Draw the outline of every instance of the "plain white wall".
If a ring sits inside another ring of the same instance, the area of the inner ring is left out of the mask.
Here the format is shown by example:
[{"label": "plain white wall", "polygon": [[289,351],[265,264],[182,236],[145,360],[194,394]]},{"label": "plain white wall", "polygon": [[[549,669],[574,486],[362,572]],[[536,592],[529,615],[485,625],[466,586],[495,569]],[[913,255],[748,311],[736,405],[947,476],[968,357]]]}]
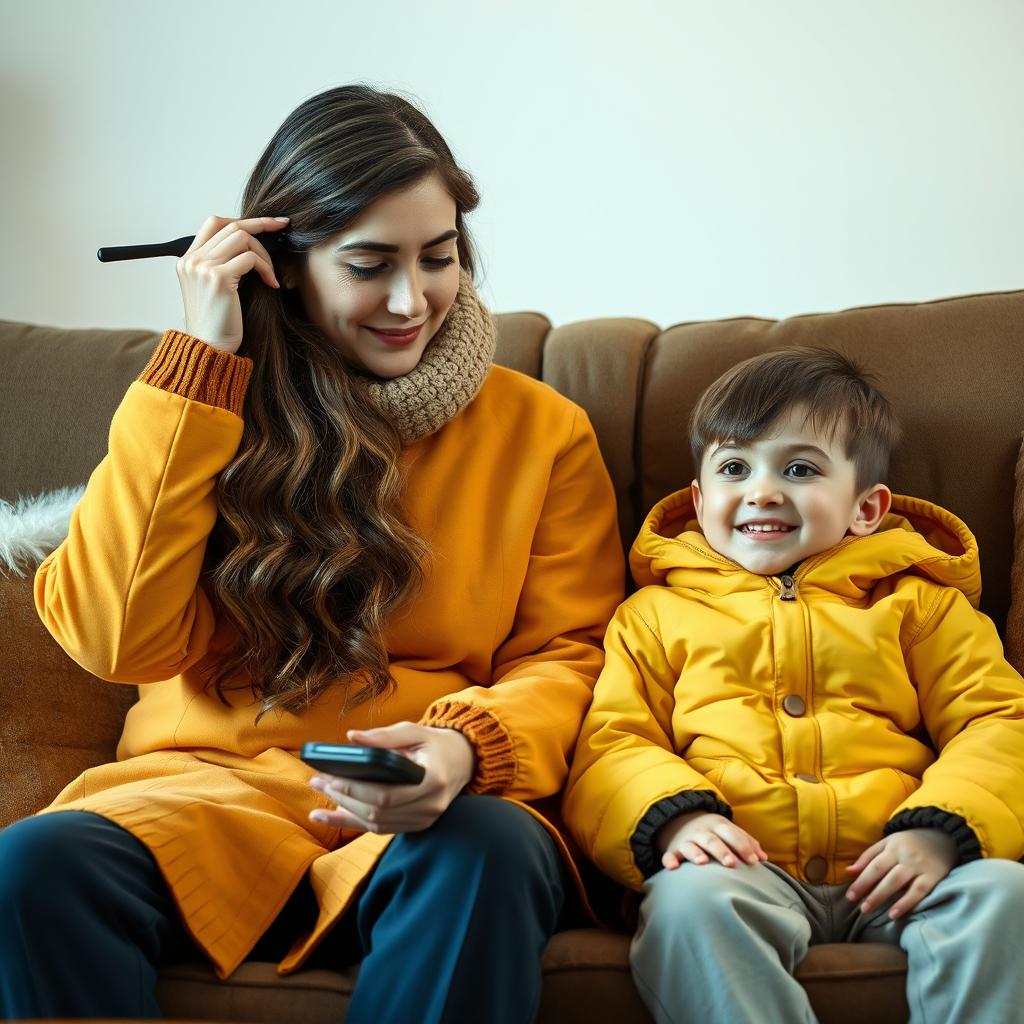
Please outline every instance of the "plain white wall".
[{"label": "plain white wall", "polygon": [[0,105],[3,244],[0,317],[61,325],[164,328],[183,324],[173,258],[101,266],[93,255],[99,245],[162,240],[195,232],[207,213],[235,214],[246,175],[279,122],[302,99],[332,85],[361,80],[417,97],[478,183],[484,201],[471,221],[483,259],[483,296],[496,310],[541,309],[556,323],[598,316],[637,315],[659,323],[747,314],[771,316],[1021,287],[1024,160],[1024,5],[1018,0],[719,1],[597,0],[295,2],[184,0],[163,4],[127,0],[0,2]]}]

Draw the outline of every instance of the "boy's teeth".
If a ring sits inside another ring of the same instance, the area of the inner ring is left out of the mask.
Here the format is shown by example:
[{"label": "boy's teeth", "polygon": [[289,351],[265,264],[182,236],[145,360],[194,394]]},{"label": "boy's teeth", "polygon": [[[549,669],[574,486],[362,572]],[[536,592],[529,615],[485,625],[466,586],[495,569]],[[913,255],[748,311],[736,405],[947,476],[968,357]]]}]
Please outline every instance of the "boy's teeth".
[{"label": "boy's teeth", "polygon": [[743,529],[754,532],[782,532],[789,528],[775,525],[751,524],[746,524]]}]

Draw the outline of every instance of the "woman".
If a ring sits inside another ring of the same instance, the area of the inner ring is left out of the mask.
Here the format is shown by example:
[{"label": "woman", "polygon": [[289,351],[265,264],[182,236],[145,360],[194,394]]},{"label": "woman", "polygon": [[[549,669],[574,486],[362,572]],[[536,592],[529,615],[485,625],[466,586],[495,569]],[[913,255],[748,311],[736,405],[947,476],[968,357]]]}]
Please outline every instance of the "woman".
[{"label": "woman", "polygon": [[[477,203],[476,191],[429,120],[403,99],[362,87],[344,87],[306,100],[285,120],[250,175],[240,219],[208,218],[177,267],[186,311],[186,332],[168,331],[112,419],[109,448],[72,519],[68,538],[38,569],[35,600],[48,629],[76,661],[111,682],[141,684],[115,763],[87,771],[42,813],[0,832],[0,1007],[3,1016],[158,1016],[153,990],[158,964],[199,948],[225,978],[247,957],[275,957],[286,974],[316,955],[362,963],[350,1021],[528,1021],[539,1002],[539,959],[574,875],[554,827],[524,803],[557,793],[602,659],[600,639],[623,589],[613,493],[585,414],[544,385],[491,364],[495,331],[471,284],[473,251],[463,218]],[[359,783],[311,775],[296,753],[306,740],[352,742],[399,751],[426,769],[417,786]],[[282,236],[274,256],[258,237]]]}]

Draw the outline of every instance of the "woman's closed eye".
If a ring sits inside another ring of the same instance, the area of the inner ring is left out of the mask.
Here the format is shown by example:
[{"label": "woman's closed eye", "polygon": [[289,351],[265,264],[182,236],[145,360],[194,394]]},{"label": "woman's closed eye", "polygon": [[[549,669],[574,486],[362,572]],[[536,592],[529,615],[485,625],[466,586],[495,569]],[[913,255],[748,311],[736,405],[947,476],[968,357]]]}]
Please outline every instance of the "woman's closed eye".
[{"label": "woman's closed eye", "polygon": [[[391,265],[385,261],[371,266],[348,263],[342,264],[350,276],[358,280],[370,280],[389,270]],[[437,271],[444,270],[455,262],[453,255],[443,257],[431,257],[425,256],[421,258],[421,262],[427,271]]]}]

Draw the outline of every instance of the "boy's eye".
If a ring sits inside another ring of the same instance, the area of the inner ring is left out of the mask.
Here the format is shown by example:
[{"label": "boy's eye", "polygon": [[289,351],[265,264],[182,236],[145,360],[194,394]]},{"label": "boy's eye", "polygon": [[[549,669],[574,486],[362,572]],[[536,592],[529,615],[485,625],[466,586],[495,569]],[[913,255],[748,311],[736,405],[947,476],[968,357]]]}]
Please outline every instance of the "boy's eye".
[{"label": "boy's eye", "polygon": [[745,472],[745,468],[744,464],[738,461],[729,461],[722,466],[719,471],[723,476],[740,476]]},{"label": "boy's eye", "polygon": [[817,471],[815,467],[805,463],[793,463],[787,469],[787,475],[799,479],[805,479],[817,475]]}]

